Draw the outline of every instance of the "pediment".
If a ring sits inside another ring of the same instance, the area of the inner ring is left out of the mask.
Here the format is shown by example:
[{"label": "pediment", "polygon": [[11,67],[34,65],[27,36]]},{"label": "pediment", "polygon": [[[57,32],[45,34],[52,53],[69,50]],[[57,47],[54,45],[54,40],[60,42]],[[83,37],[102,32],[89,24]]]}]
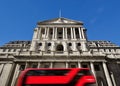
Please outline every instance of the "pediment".
[{"label": "pediment", "polygon": [[65,18],[56,18],[54,19],[47,20],[39,22],[37,23],[39,24],[83,24],[83,22],[73,20]]}]

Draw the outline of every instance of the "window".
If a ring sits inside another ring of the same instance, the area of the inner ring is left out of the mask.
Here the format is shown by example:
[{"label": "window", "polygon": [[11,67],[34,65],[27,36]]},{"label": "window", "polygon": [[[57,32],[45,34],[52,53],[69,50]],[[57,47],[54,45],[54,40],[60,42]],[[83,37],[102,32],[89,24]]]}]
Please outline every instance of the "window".
[{"label": "window", "polygon": [[62,34],[62,32],[59,32],[59,34]]},{"label": "window", "polygon": [[3,52],[7,51],[5,50],[7,49],[3,49]]},{"label": "window", "polygon": [[63,29],[61,28],[57,28],[57,37],[58,39],[62,39],[63,37]]},{"label": "window", "polygon": [[51,36],[53,33],[54,32],[50,32]]},{"label": "window", "polygon": [[47,49],[47,53],[50,53],[52,51],[48,50]]},{"label": "window", "polygon": [[94,65],[95,71],[100,71],[100,66],[97,64]]},{"label": "window", "polygon": [[88,67],[87,64],[83,64],[82,66],[83,68],[87,68]]},{"label": "window", "polygon": [[81,43],[78,43],[78,46],[81,46]]},{"label": "window", "polygon": [[69,66],[72,68],[76,68],[76,66],[77,65],[73,64]]},{"label": "window", "polygon": [[12,51],[15,52],[17,50],[15,49]]},{"label": "window", "polygon": [[70,39],[71,37],[71,28],[67,28],[67,38]]},{"label": "window", "polygon": [[59,51],[63,51],[63,45],[59,44],[58,46],[57,44],[56,50]]},{"label": "window", "polygon": [[76,39],[77,38],[79,38],[79,32],[78,28],[75,28]]},{"label": "window", "polygon": [[69,53],[73,53],[73,51],[71,50],[69,50]]},{"label": "window", "polygon": [[25,69],[25,65],[21,65],[19,69],[20,71],[21,69],[21,71]]},{"label": "window", "polygon": [[[62,76],[67,74],[65,73],[67,73],[71,70],[56,70],[52,69],[54,70],[30,70],[27,74],[27,76],[55,76],[53,75],[57,76],[55,75],[59,76],[63,75]],[[37,84],[37,86],[38,86],[38,85]]]},{"label": "window", "polygon": [[42,29],[41,32],[43,34],[45,34],[45,28],[40,28]]},{"label": "window", "polygon": [[33,64],[32,67],[33,68],[37,68],[37,64]]},{"label": "window", "polygon": [[48,43],[48,46],[51,46],[51,43]]},{"label": "window", "polygon": [[8,49],[8,52],[12,51],[10,50],[12,49]]},{"label": "window", "polygon": [[45,68],[49,68],[49,65],[45,64],[44,67]]},{"label": "window", "polygon": [[42,46],[42,43],[37,44],[40,46]]},{"label": "window", "polygon": [[52,28],[48,29],[51,31],[49,31],[52,36],[53,32],[53,29]]},{"label": "window", "polygon": [[69,46],[72,46],[72,43],[68,43]]}]

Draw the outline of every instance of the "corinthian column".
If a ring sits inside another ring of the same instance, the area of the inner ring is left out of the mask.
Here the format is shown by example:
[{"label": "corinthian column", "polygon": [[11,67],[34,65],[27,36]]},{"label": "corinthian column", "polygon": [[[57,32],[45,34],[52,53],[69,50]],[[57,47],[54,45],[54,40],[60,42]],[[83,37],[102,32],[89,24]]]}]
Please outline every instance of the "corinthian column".
[{"label": "corinthian column", "polygon": [[79,28],[78,27],[79,32],[79,36],[81,40],[82,38],[81,33],[81,29]]},{"label": "corinthian column", "polygon": [[108,86],[113,86],[111,80],[107,67],[106,63],[104,61],[103,63],[103,67],[105,75],[107,80]]},{"label": "corinthian column", "polygon": [[73,27],[74,39],[76,39],[75,27],[74,29]]},{"label": "corinthian column", "polygon": [[71,39],[73,39],[73,28],[71,26]]},{"label": "corinthian column", "polygon": [[57,28],[55,28],[55,39],[57,39]]},{"label": "corinthian column", "polygon": [[55,36],[55,28],[53,26],[53,34],[52,39],[56,39],[54,38]]},{"label": "corinthian column", "polygon": [[65,28],[65,39],[67,39],[67,28]]},{"label": "corinthian column", "polygon": [[82,38],[85,39],[85,35],[83,31],[83,28],[81,28]]},{"label": "corinthian column", "polygon": [[46,39],[49,39],[49,26],[47,29],[47,34]]},{"label": "corinthian column", "polygon": [[82,63],[78,62],[78,68],[81,68],[81,64]]},{"label": "corinthian column", "polygon": [[63,39],[65,39],[65,28],[63,26]]},{"label": "corinthian column", "polygon": [[66,62],[66,68],[68,68],[68,62]]}]

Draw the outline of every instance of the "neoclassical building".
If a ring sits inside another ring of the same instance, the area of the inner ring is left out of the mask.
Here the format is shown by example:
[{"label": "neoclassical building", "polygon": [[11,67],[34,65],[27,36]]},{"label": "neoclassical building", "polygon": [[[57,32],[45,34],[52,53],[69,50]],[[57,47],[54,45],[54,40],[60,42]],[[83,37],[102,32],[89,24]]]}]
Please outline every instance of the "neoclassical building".
[{"label": "neoclassical building", "polygon": [[120,46],[114,45],[116,44],[109,42],[111,41],[99,40],[91,41],[87,39],[86,28],[84,28],[83,23],[83,22],[60,17],[61,18],[57,18],[38,22],[36,27],[34,31],[33,37],[31,41],[11,41],[7,43],[0,47],[0,86],[15,86],[18,77],[21,71],[25,69],[30,67],[35,68],[75,68],[77,67],[82,68],[80,67],[86,68],[90,68],[94,75],[97,81],[96,86],[120,86]]}]

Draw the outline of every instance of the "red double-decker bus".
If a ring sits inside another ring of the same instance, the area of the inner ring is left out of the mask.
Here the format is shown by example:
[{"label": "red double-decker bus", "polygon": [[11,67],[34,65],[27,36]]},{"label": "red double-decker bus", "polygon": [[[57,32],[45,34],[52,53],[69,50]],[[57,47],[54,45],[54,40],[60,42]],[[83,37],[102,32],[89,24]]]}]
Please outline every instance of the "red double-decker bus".
[{"label": "red double-decker bus", "polygon": [[22,72],[19,77],[18,79],[17,86],[91,86],[95,85],[95,79],[91,72],[90,73],[90,69],[88,68],[65,68],[67,69],[58,68],[60,69],[56,68],[38,68],[40,69],[36,68],[29,68],[23,71]]}]

